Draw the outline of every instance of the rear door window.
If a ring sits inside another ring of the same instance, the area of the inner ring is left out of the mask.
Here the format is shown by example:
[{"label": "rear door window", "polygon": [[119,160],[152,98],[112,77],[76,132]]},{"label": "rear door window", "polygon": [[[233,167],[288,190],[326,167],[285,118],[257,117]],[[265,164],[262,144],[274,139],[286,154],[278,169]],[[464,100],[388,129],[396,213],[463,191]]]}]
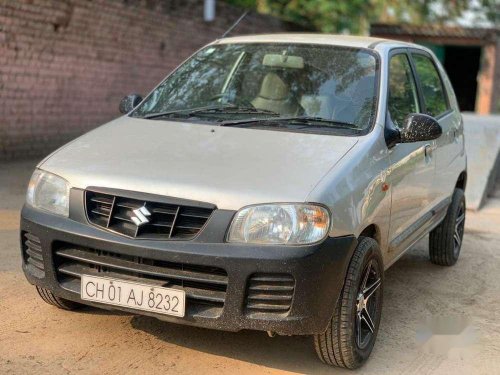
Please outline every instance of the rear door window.
[{"label": "rear door window", "polygon": [[412,55],[416,70],[417,75],[420,83],[425,104],[427,114],[436,117],[442,114],[448,110],[448,106],[443,84],[435,65],[428,56],[421,54],[414,54]]}]

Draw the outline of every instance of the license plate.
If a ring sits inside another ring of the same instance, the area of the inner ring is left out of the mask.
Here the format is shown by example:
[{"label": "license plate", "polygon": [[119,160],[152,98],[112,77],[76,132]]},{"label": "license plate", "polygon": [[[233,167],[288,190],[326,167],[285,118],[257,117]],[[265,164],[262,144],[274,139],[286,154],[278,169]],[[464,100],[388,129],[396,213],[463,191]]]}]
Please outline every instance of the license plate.
[{"label": "license plate", "polygon": [[134,309],[181,317],[185,316],[185,292],[180,290],[155,286],[111,278],[82,275],[81,280],[81,298],[85,300],[107,304],[126,307]]}]

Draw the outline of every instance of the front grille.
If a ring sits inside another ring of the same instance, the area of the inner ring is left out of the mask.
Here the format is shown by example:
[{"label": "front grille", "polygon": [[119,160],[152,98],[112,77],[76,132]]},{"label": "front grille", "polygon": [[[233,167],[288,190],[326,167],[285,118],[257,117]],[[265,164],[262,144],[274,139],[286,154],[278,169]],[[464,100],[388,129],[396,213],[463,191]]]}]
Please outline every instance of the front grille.
[{"label": "front grille", "polygon": [[39,278],[43,278],[45,276],[44,263],[41,243],[40,239],[36,236],[28,232],[24,232],[22,236],[23,246],[23,254],[27,267],[31,274]]},{"label": "front grille", "polygon": [[64,288],[80,294],[80,281],[81,275],[101,276],[129,280],[152,285],[184,290],[186,294],[186,308],[187,314],[209,317],[216,317],[220,315],[224,305],[228,280],[225,270],[215,267],[164,261],[126,255],[111,252],[72,246],[64,243],[56,246],[54,257],[59,284]]},{"label": "front grille", "polygon": [[258,273],[251,276],[248,282],[246,298],[246,305],[247,313],[254,314],[254,313],[275,314],[286,314],[290,309],[294,292],[295,281],[292,275],[284,274],[270,274]]},{"label": "front grille", "polygon": [[101,193],[86,190],[86,210],[89,221],[93,224],[124,235],[135,238],[164,240],[177,239],[189,240],[196,236],[205,224],[215,208],[197,207],[193,206],[156,202]]}]

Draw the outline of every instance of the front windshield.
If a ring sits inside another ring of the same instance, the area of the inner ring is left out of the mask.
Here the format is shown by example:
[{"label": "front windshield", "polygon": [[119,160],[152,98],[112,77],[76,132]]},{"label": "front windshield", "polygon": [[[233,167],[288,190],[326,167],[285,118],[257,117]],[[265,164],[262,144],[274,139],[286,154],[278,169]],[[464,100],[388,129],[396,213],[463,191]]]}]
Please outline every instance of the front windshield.
[{"label": "front windshield", "polygon": [[[160,84],[131,115],[137,117],[153,117],[159,114],[175,115],[187,111],[196,110],[196,117],[201,117],[208,122],[227,121],[229,112],[231,119],[245,119],[273,115],[275,119],[295,117],[308,117],[327,120],[362,130],[369,128],[374,120],[375,113],[378,66],[375,56],[367,50],[325,45],[271,43],[251,44],[242,43],[214,45],[205,48],[197,53]],[[208,111],[215,108],[219,111]],[[248,109],[239,111],[234,109]]]}]

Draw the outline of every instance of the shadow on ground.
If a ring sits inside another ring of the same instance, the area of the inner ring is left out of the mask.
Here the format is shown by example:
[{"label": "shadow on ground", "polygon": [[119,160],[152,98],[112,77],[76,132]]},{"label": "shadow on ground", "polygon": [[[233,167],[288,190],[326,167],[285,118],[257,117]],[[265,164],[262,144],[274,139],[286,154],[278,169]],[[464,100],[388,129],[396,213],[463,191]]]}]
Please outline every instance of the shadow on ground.
[{"label": "shadow on ground", "polygon": [[[338,369],[334,370],[328,366],[320,363],[315,354],[311,337],[305,336],[296,336],[292,337],[280,336],[270,339],[265,332],[250,331],[232,332],[217,331],[168,323],[147,316],[134,316],[130,322],[133,328],[143,331],[167,343],[218,356],[226,357],[267,367],[301,373],[332,373],[345,372]],[[446,269],[431,264],[428,259],[426,243],[421,243],[419,247],[408,254],[387,271],[384,295],[384,309],[381,327],[371,362],[382,362],[386,350],[393,351],[394,347],[399,345],[396,341],[401,339],[401,331],[405,335],[407,344],[411,347],[415,347],[415,332],[416,324],[407,324],[415,321],[415,311],[420,310],[410,302],[409,306],[401,307],[400,285],[413,280],[414,293],[422,293],[428,283],[438,285],[443,282],[443,274],[448,274],[450,269]],[[420,298],[420,302],[425,306],[435,303],[434,298],[427,294],[429,301]],[[390,337],[393,330],[399,333],[396,337]],[[373,363],[364,367],[373,369]],[[416,280],[421,280],[423,285],[419,285]]]}]

